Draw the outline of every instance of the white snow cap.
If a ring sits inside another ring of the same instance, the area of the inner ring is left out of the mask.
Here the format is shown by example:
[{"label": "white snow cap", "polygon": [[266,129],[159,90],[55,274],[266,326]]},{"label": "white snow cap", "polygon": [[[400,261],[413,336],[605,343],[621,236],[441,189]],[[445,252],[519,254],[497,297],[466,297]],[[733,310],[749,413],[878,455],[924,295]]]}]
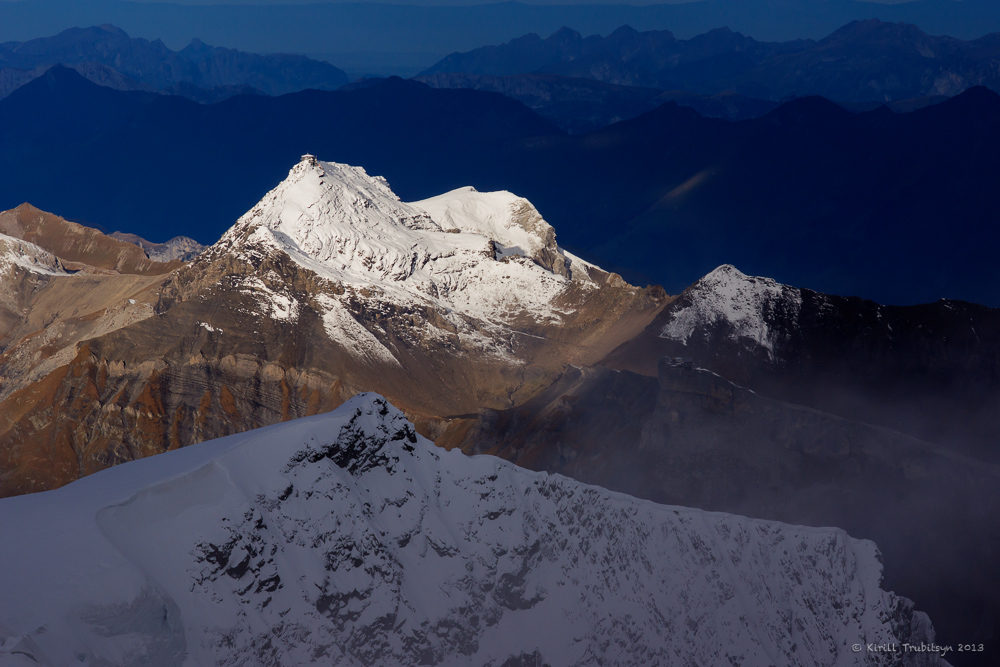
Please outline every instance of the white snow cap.
[{"label": "white snow cap", "polygon": [[555,232],[530,202],[507,191],[482,193],[471,187],[465,187],[428,199],[416,202],[414,206],[427,212],[443,229],[480,234],[496,242],[499,256],[518,255],[533,258],[555,239]]},{"label": "white snow cap", "polygon": [[[524,311],[542,319],[559,319],[551,303],[571,282],[568,272],[551,270],[553,266],[583,268],[586,264],[555,246],[555,232],[528,201],[507,192],[481,193],[466,187],[413,205],[400,201],[382,177],[368,175],[362,167],[320,161],[308,154],[291,170],[288,177],[258,203],[213,247],[218,252],[241,254],[261,249],[283,251],[297,263],[324,278],[367,293],[377,293],[396,303],[431,305],[446,313],[454,312],[481,320],[503,322]],[[585,269],[571,274],[574,282],[593,285]]]},{"label": "white snow cap", "polygon": [[772,354],[778,335],[769,324],[770,315],[782,309],[794,319],[801,307],[801,293],[798,289],[778,283],[770,278],[748,276],[729,264],[716,268],[685,291],[683,304],[672,311],[672,317],[659,336],[688,344],[696,330],[708,338],[713,334],[712,327],[722,324],[728,325],[728,333],[733,339],[763,347]]},{"label": "white snow cap", "polygon": [[359,395],[335,411],[205,443],[112,468],[55,491],[0,500],[0,664],[50,665],[415,665],[551,664],[555,667],[596,664],[744,664],[875,665],[879,656],[852,654],[851,644],[919,641],[912,628],[929,624],[894,595],[879,589],[881,568],[874,543],[850,538],[840,529],[800,527],[645,502],[555,475],[531,472],[498,459],[444,451],[417,435],[401,413],[376,394]]}]

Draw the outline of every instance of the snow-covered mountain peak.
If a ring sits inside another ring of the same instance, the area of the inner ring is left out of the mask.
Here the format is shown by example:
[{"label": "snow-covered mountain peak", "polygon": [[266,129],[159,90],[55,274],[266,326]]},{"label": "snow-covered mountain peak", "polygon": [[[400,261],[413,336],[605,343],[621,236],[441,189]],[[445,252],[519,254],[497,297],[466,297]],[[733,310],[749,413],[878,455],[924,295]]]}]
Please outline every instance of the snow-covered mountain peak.
[{"label": "snow-covered mountain peak", "polygon": [[769,278],[749,276],[728,264],[717,268],[688,288],[672,308],[672,317],[659,336],[687,344],[695,330],[707,331],[712,327],[722,326],[728,329],[728,335],[734,339],[762,347],[772,352],[778,335],[767,323],[779,309],[786,318],[795,319],[801,307],[801,294],[798,289],[781,284]]},{"label": "snow-covered mountain peak", "polygon": [[909,602],[879,588],[882,567],[874,543],[852,539],[839,529],[800,527],[645,502],[555,475],[531,472],[492,457],[444,451],[415,434],[399,412],[378,396],[367,393],[328,413],[181,449],[107,470],[52,492],[0,500],[0,664],[167,665],[525,665],[775,664],[898,665],[899,656],[852,652],[851,645],[931,641],[934,630]]},{"label": "snow-covered mountain peak", "polygon": [[439,230],[438,226],[424,213],[400,201],[383,178],[369,176],[363,168],[335,163],[320,162],[308,155],[290,170],[288,177],[270,192],[229,231],[217,245],[232,246],[236,240],[279,248],[310,268],[323,267],[340,278],[367,278],[371,280],[404,280],[411,275],[418,261],[427,259],[415,230]]},{"label": "snow-covered mountain peak", "polygon": [[367,392],[353,397],[339,409],[349,417],[336,438],[329,443],[317,446],[307,446],[292,457],[291,465],[328,458],[341,468],[355,476],[359,476],[377,467],[393,475],[400,455],[412,453],[419,437],[403,413],[378,394]]},{"label": "snow-covered mountain peak", "polygon": [[309,154],[290,170],[289,176],[237,222],[203,257],[208,262],[220,256],[259,257],[276,251],[285,254],[301,266],[367,300],[375,298],[416,307],[432,307],[461,329],[454,317],[507,324],[524,314],[546,321],[558,321],[560,316],[553,302],[573,284],[586,290],[596,288],[585,263],[558,248],[553,230],[529,202],[508,192],[481,193],[467,187],[413,205],[400,201],[382,177],[372,177],[359,167],[320,161]]}]

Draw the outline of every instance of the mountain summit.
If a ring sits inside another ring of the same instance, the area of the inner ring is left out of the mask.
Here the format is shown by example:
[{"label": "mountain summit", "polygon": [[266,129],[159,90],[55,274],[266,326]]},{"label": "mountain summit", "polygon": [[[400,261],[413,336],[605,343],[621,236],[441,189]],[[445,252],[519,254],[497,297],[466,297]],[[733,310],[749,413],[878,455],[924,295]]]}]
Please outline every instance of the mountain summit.
[{"label": "mountain summit", "polygon": [[290,172],[288,178],[268,194],[207,252],[206,262],[227,255],[251,262],[273,252],[285,254],[301,267],[339,285],[358,298],[390,299],[396,304],[435,309],[456,327],[463,327],[463,318],[510,325],[521,318],[560,323],[569,312],[568,300],[599,288],[589,272],[595,268],[557,247],[555,232],[528,201],[506,192],[481,193],[467,187],[421,202],[405,204],[392,192],[384,178],[370,176],[360,167],[323,162],[307,154]]}]

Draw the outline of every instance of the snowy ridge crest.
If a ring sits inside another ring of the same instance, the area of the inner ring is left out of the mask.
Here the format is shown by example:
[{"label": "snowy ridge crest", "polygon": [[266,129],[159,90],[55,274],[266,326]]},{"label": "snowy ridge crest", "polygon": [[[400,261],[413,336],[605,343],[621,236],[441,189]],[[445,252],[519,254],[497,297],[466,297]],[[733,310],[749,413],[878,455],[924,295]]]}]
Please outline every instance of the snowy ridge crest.
[{"label": "snowy ridge crest", "polygon": [[[153,664],[394,665],[407,664],[500,665],[805,664],[896,665],[897,654],[852,653],[851,644],[931,640],[932,628],[908,601],[880,589],[881,567],[875,545],[835,529],[802,527],[644,502],[555,475],[529,472],[495,458],[443,451],[413,433],[399,412],[375,394],[358,395],[335,412],[206,443],[111,469],[54,492],[0,501],[0,530],[10,538],[0,542],[0,589],[13,593],[0,599],[0,651],[17,646],[36,665],[125,665],[143,656]],[[41,525],[60,538],[59,548],[19,537]]]},{"label": "snowy ridge crest", "polygon": [[778,313],[785,319],[795,321],[801,309],[802,297],[798,289],[778,283],[771,278],[747,276],[731,265],[723,265],[714,270],[686,290],[676,307],[672,308],[672,317],[660,333],[660,337],[678,341],[687,345],[696,331],[702,331],[707,340],[712,334],[712,329],[721,326],[726,329],[726,335],[738,342],[765,349],[771,356],[782,335],[769,324]]}]

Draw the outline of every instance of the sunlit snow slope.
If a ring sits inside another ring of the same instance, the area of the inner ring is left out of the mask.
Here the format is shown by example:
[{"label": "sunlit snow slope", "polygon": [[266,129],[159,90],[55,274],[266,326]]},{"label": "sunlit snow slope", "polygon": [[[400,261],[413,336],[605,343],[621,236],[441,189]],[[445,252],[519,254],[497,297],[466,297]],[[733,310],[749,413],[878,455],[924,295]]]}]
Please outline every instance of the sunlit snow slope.
[{"label": "sunlit snow slope", "polygon": [[508,322],[522,313],[544,321],[558,321],[560,314],[553,302],[572,284],[596,290],[585,263],[557,247],[553,230],[528,201],[506,192],[480,193],[469,187],[413,204],[400,201],[383,178],[370,176],[360,167],[320,161],[308,155],[290,171],[288,178],[271,191],[209,250],[208,261],[226,254],[248,259],[276,250],[287,254],[298,264],[354,293],[362,291],[397,304],[415,304],[439,308],[460,327],[463,316],[486,322]]},{"label": "sunlit snow slope", "polygon": [[805,528],[644,502],[556,476],[529,472],[492,457],[445,452],[417,435],[401,414],[378,395],[363,393],[336,411],[206,443],[100,472],[56,491],[0,500],[0,664],[9,665],[519,665],[890,665],[893,654],[851,652],[852,643],[891,643],[925,637],[930,625],[907,601],[879,588],[881,565],[874,543],[852,539],[838,529]]}]

